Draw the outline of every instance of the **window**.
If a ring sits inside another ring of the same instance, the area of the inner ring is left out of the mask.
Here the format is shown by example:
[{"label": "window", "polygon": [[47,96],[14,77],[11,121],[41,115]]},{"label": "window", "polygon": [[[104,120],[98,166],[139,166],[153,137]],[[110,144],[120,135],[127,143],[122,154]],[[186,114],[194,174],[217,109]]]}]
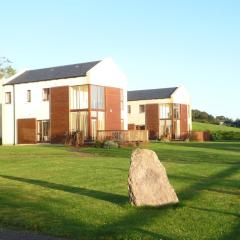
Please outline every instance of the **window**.
[{"label": "window", "polygon": [[27,102],[31,102],[31,90],[27,90]]},{"label": "window", "polygon": [[76,86],[71,88],[71,109],[87,109],[88,107],[88,87],[87,85],[84,85],[80,86]]},{"label": "window", "polygon": [[49,101],[49,95],[50,91],[49,88],[44,88],[43,91],[43,101]]},{"label": "window", "polygon": [[145,105],[139,105],[139,113],[144,113],[145,111]]},{"label": "window", "polygon": [[105,112],[98,112],[98,130],[105,130]]},{"label": "window", "polygon": [[5,103],[7,104],[11,104],[11,92],[6,92],[5,95]]},{"label": "window", "polygon": [[180,104],[174,104],[173,107],[174,119],[180,119]]},{"label": "window", "polygon": [[128,105],[128,112],[130,115],[131,111],[131,105]]},{"label": "window", "polygon": [[172,121],[170,120],[160,120],[159,125],[159,136],[162,137],[162,136],[166,137],[170,137],[172,132]]},{"label": "window", "polygon": [[71,131],[83,131],[83,132],[85,139],[88,135],[88,112],[86,111],[81,111],[79,112],[71,112],[70,115],[70,127]]},{"label": "window", "polygon": [[105,109],[105,100],[104,87],[100,86],[91,85],[91,108],[94,109]]},{"label": "window", "polygon": [[160,104],[160,119],[171,119],[172,117],[172,112],[171,105],[169,104]]}]

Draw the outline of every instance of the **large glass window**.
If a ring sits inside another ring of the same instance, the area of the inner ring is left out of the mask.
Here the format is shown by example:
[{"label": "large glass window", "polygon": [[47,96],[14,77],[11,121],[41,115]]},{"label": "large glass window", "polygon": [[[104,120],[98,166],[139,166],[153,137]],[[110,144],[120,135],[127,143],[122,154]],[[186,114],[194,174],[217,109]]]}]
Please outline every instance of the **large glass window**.
[{"label": "large glass window", "polygon": [[175,104],[173,105],[174,119],[180,119],[180,104]]},{"label": "large glass window", "polygon": [[159,125],[160,125],[159,132],[160,138],[161,136],[168,137],[171,135],[172,129],[172,121],[170,120],[160,120]]},{"label": "large glass window", "polygon": [[86,85],[82,85],[84,86],[78,86],[72,87],[71,92],[71,109],[87,109],[88,107],[88,86]]},{"label": "large glass window", "polygon": [[180,120],[174,120],[174,131],[175,129],[174,134],[176,139],[179,138],[180,138]]},{"label": "large glass window", "polygon": [[94,109],[104,109],[105,107],[105,100],[104,87],[100,86],[91,85],[91,108]]},{"label": "large glass window", "polygon": [[160,104],[160,119],[170,119],[172,118],[172,114],[171,105],[169,104]]},{"label": "large glass window", "polygon": [[70,115],[70,127],[71,131],[83,131],[84,135],[84,137],[87,137],[88,135],[88,112],[86,111],[82,111],[78,112],[71,112]]},{"label": "large glass window", "polygon": [[98,130],[105,130],[105,112],[98,112]]}]

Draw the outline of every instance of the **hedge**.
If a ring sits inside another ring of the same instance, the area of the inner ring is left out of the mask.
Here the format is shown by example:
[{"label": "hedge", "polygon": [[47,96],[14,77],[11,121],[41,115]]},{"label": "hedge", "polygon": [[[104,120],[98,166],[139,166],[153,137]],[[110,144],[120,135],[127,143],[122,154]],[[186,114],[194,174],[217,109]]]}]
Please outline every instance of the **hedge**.
[{"label": "hedge", "polygon": [[214,141],[227,140],[240,141],[240,132],[228,131],[211,131],[211,134],[212,138]]}]

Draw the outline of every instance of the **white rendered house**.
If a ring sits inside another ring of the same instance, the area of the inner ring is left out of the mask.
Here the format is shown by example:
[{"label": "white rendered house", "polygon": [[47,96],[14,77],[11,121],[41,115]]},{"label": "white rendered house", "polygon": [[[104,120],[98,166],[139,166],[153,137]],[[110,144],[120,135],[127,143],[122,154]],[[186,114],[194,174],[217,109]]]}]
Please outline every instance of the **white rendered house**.
[{"label": "white rendered house", "polygon": [[126,130],[128,125],[127,116],[127,83],[126,78],[111,58],[104,59],[104,60],[50,68],[25,71],[12,77],[4,82],[2,93],[2,140],[3,144],[12,144],[35,143],[39,142],[62,143],[67,132],[79,130],[84,132],[85,139],[96,139],[97,130]]}]

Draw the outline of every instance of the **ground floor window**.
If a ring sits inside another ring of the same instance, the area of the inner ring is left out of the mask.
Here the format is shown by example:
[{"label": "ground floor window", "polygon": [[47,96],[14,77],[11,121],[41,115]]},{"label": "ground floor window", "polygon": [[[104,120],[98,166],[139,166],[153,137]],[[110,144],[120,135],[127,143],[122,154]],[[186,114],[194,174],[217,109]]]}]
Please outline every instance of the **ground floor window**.
[{"label": "ground floor window", "polygon": [[73,131],[83,131],[83,134],[86,139],[88,136],[88,111],[80,111],[78,112],[71,112],[70,115],[70,130]]},{"label": "ground floor window", "polygon": [[40,142],[49,142],[50,140],[50,124],[49,120],[38,120],[37,123],[37,141]]},{"label": "ground floor window", "polygon": [[180,120],[174,120],[174,138],[176,139],[180,138],[181,134],[180,129]]},{"label": "ground floor window", "polygon": [[103,111],[92,111],[91,114],[91,138],[95,140],[97,137],[97,131],[100,130],[105,130],[105,112]]},{"label": "ground floor window", "polygon": [[162,137],[167,137],[171,138],[172,130],[172,120],[160,120],[159,125],[160,126],[159,129],[159,136]]}]

